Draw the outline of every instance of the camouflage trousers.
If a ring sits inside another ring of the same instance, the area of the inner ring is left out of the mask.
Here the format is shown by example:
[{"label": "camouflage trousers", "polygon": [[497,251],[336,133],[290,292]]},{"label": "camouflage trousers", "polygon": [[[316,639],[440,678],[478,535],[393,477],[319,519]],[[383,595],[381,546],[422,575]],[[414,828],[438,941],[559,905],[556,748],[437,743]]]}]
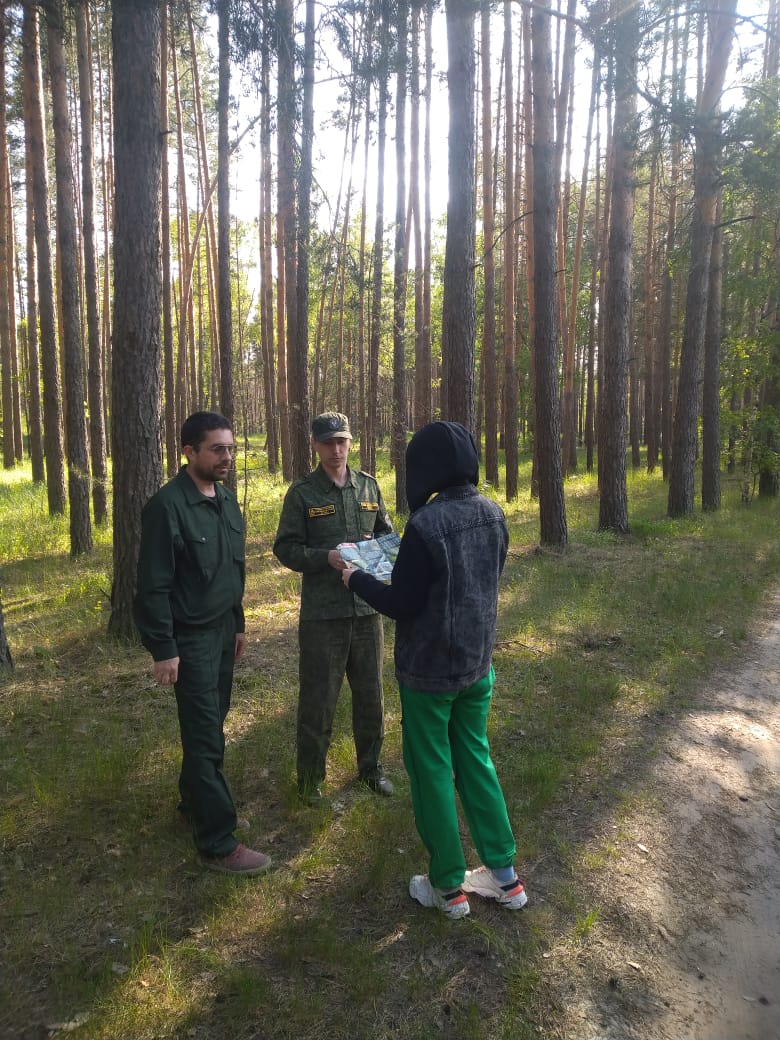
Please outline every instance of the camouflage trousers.
[{"label": "camouflage trousers", "polygon": [[384,712],[382,677],[383,655],[383,632],[381,616],[374,614],[340,619],[299,621],[299,695],[297,725],[297,766],[298,784],[301,791],[314,788],[325,778],[327,753],[331,742],[333,721],[341,686],[346,675],[352,694],[352,724],[359,777],[376,778],[380,772],[380,755],[384,734]]}]

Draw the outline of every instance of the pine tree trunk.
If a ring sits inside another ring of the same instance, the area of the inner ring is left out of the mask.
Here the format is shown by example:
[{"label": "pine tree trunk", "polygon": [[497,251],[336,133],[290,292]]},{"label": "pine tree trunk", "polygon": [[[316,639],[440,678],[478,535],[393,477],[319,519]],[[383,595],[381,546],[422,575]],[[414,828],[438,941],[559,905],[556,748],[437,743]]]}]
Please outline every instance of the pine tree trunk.
[{"label": "pine tree trunk", "polygon": [[100,331],[98,271],[98,262],[95,238],[94,153],[94,115],[92,99],[94,88],[92,81],[87,3],[83,0],[75,8],[81,126],[81,149],[84,279],[86,309],[88,353],[87,394],[89,410],[89,436],[92,476],[92,495],[95,524],[103,524],[108,518],[107,489],[107,467],[103,402],[103,386],[104,378]]},{"label": "pine tree trunk", "polygon": [[734,29],[736,0],[725,0],[723,7],[709,16],[710,34],[707,73],[697,113],[695,132],[695,150],[694,201],[691,237],[691,265],[688,276],[685,319],[680,360],[680,375],[674,421],[669,486],[668,513],[671,518],[693,513],[703,346],[706,323],[710,263],[717,205],[721,135],[719,115],[719,101],[726,73]]},{"label": "pine tree trunk", "polygon": [[393,402],[391,455],[396,469],[396,513],[406,513],[405,449],[406,441],[405,319],[407,264],[405,221],[406,187],[406,87],[408,40],[408,5],[406,0],[399,0],[397,8],[396,103],[396,196],[394,250],[393,327]]},{"label": "pine tree trunk", "polygon": [[171,252],[170,195],[168,169],[169,146],[168,142],[170,133],[168,103],[168,65],[169,43],[168,0],[160,0],[161,50],[161,129],[162,143],[161,166],[163,173],[161,180],[162,300],[162,340],[164,383],[164,422],[165,466],[168,477],[173,477],[179,468],[180,453],[176,404],[176,384],[174,351]]},{"label": "pine tree trunk", "polygon": [[35,234],[43,393],[43,432],[49,514],[55,515],[64,513],[66,505],[63,423],[59,355],[57,343],[50,231],[48,169],[43,118],[42,80],[37,8],[25,5],[23,15],[23,52],[25,87],[25,133],[31,161],[31,183],[28,188],[33,200],[35,215]]},{"label": "pine tree trunk", "polygon": [[70,506],[70,551],[73,556],[92,551],[93,546],[90,513],[90,479],[86,424],[84,411],[85,387],[81,346],[81,329],[79,299],[80,276],[78,268],[76,218],[74,203],[74,183],[71,159],[71,132],[68,103],[66,67],[61,27],[49,23],[47,32],[55,153],[58,261],[59,265],[66,428],[66,445],[68,465],[68,490]]},{"label": "pine tree trunk", "polygon": [[447,0],[446,9],[448,61],[449,133],[448,144],[448,175],[449,181],[442,317],[442,418],[461,423],[473,431],[475,424],[475,348],[476,322],[474,276],[475,249],[474,190],[474,114],[475,66],[474,7],[459,0]]},{"label": "pine tree trunk", "polygon": [[599,482],[600,496],[599,529],[622,533],[628,532],[628,507],[626,471],[628,384],[631,329],[631,258],[635,191],[636,115],[636,58],[639,39],[638,8],[632,8],[622,13],[616,25],[614,58],[615,66],[615,111],[613,135],[613,168],[607,272],[605,328],[604,332],[605,354],[603,372],[601,422],[599,430]]},{"label": "pine tree trunk", "polygon": [[505,0],[503,7],[504,22],[503,45],[504,50],[505,102],[504,192],[503,263],[503,335],[504,385],[504,434],[506,489],[507,501],[515,501],[518,493],[518,426],[516,354],[516,249],[518,240],[515,231],[516,203],[515,168],[515,108],[511,2]]},{"label": "pine tree trunk", "polygon": [[553,114],[554,105],[549,13],[535,7],[532,17],[533,108],[533,193],[535,332],[534,336],[536,437],[538,462],[541,544],[562,549],[568,542],[561,462],[560,423],[557,371],[558,349],[556,271],[556,195],[554,179],[554,137]]},{"label": "pine tree trunk", "polygon": [[294,348],[287,377],[292,373],[291,394],[292,413],[295,418],[291,428],[291,438],[294,470],[299,477],[309,471],[311,463],[310,430],[309,383],[308,379],[310,251],[311,233],[311,206],[314,118],[315,0],[306,0],[305,6],[300,163],[298,174],[298,209],[295,247],[297,275],[294,303],[297,313],[295,328]]},{"label": "pine tree trunk", "polygon": [[278,236],[283,246],[286,377],[287,383],[287,415],[291,473],[300,477],[308,467],[302,458],[302,438],[308,431],[301,428],[299,373],[297,352],[298,344],[297,321],[297,241],[295,215],[295,52],[294,16],[292,0],[277,0],[278,50],[278,89],[277,120],[278,160],[277,168]]},{"label": "pine tree trunk", "polygon": [[[586,368],[585,438],[586,460],[586,471],[592,474],[594,467],[596,417],[595,360],[597,337],[597,314],[599,270],[599,250],[594,247],[591,251],[590,290]],[[601,238],[601,155],[599,109],[597,104],[596,113],[597,126],[596,131],[593,242],[598,243]],[[599,62],[597,55],[594,59],[594,65],[598,68]]]},{"label": "pine tree trunk", "polygon": [[[261,338],[263,358],[267,453],[269,472],[273,474],[278,471],[280,461],[279,424],[277,404],[275,358],[272,248],[273,244],[271,205],[272,193],[270,71],[269,29],[267,20],[264,25],[261,46],[261,74],[263,87],[261,97],[261,159],[260,184],[261,200],[259,225],[260,239],[261,295]],[[270,5],[269,0],[264,0],[264,12],[268,17]]]},{"label": "pine tree trunk", "polygon": [[495,262],[494,245],[495,233],[492,126],[491,51],[490,43],[491,25],[490,9],[486,5],[481,11],[481,70],[482,104],[481,124],[482,136],[482,175],[484,307],[481,363],[484,385],[485,447],[485,476],[487,481],[495,487],[499,484],[498,462],[498,380],[496,346],[495,292]]},{"label": "pine tree trunk", "polygon": [[420,31],[421,5],[416,1],[412,7],[412,51],[410,89],[411,101],[410,124],[410,207],[413,229],[415,258],[414,277],[414,311],[415,327],[414,340],[415,348],[413,429],[418,429],[430,421],[431,378],[430,367],[430,356],[425,353],[425,338],[423,234],[420,189]]},{"label": "pine tree trunk", "polygon": [[[5,90],[0,99],[0,369],[2,376],[2,417],[3,467],[11,470],[16,464],[13,394],[13,374],[11,328],[14,296],[7,291],[11,266],[9,233],[10,225],[10,215],[8,209],[8,167]],[[6,84],[6,59],[7,16],[4,6],[0,11],[0,83]]]},{"label": "pine tree trunk", "polygon": [[[218,215],[218,290],[217,294],[218,308],[220,379],[219,403],[221,412],[230,423],[234,424],[235,412],[233,381],[233,338],[230,260],[230,162],[228,125],[230,95],[229,0],[218,0],[218,54],[219,80],[217,104],[218,124],[218,171],[217,175]],[[236,474],[234,466],[230,471],[229,483],[235,488]]]},{"label": "pine tree trunk", "polygon": [[[367,384],[368,380],[366,349],[366,317],[368,288],[366,275],[367,257],[366,241],[367,237],[367,214],[370,128],[371,120],[370,86],[366,82],[365,121],[363,169],[363,178],[361,192],[360,221],[359,266],[358,339],[357,345],[358,365],[358,426],[360,437],[360,463],[362,470],[370,472],[369,465]],[[373,8],[369,4],[369,12]]]},{"label": "pine tree trunk", "polygon": [[390,6],[388,0],[380,0],[379,35],[379,65],[377,74],[378,90],[377,149],[377,179],[373,255],[372,288],[368,364],[366,420],[366,467],[370,473],[376,472],[376,454],[379,393],[379,351],[381,335],[383,270],[384,266],[384,175],[388,97]]},{"label": "pine tree trunk", "polygon": [[708,302],[704,346],[703,404],[702,425],[702,509],[710,511],[719,510],[721,503],[720,470],[721,439],[720,428],[720,369],[722,310],[723,252],[723,231],[721,225],[722,199],[719,191],[710,263]]},{"label": "pine tree trunk", "polygon": [[124,638],[133,638],[132,602],[135,589],[142,506],[162,483],[162,455],[160,439],[161,399],[160,373],[161,359],[160,322],[162,296],[161,285],[160,224],[162,142],[160,132],[160,13],[158,0],[114,0],[112,25],[116,178],[114,258],[115,262],[114,362],[112,388],[114,543],[114,579],[109,630]]},{"label": "pine tree trunk", "polygon": [[594,60],[583,164],[574,252],[564,367],[563,423],[563,475],[577,470],[577,443],[578,410],[575,390],[576,346],[580,274],[583,248],[585,216],[588,202],[588,187],[591,141],[598,89],[598,63]]},{"label": "pine tree trunk", "polygon": [[[45,479],[41,387],[36,270],[35,223],[33,195],[30,189],[32,182],[32,159],[27,134],[25,134],[25,178],[27,187],[25,208],[26,214],[26,279],[27,325],[28,387],[28,418],[32,477],[34,482],[43,483]],[[23,57],[23,71],[26,91],[26,58]],[[24,104],[26,124],[27,101],[25,97]],[[23,40],[23,48],[27,47]]]},{"label": "pine tree trunk", "polygon": [[[527,6],[522,11],[523,87],[524,154],[523,163],[525,170],[525,203],[523,207],[526,250],[525,257],[526,265],[528,328],[530,382],[532,390],[527,419],[528,436],[531,441],[533,454],[530,492],[532,500],[539,498],[538,445],[536,430],[536,306],[535,293],[536,275],[534,217],[534,157],[533,146],[535,111],[533,103],[533,65],[531,39],[532,34],[531,13]],[[509,442],[508,423],[515,420],[507,412],[506,396],[507,392],[505,387],[505,419],[506,437]],[[510,489],[510,468],[507,466],[507,496],[509,501]],[[507,378],[511,375],[507,365]]]},{"label": "pine tree trunk", "polygon": [[425,123],[423,147],[423,268],[422,279],[423,333],[421,354],[424,372],[427,376],[426,412],[420,416],[421,421],[430,422],[432,403],[432,319],[431,315],[432,247],[431,175],[432,171],[431,136],[431,110],[433,63],[432,29],[433,11],[433,0],[425,0]]}]

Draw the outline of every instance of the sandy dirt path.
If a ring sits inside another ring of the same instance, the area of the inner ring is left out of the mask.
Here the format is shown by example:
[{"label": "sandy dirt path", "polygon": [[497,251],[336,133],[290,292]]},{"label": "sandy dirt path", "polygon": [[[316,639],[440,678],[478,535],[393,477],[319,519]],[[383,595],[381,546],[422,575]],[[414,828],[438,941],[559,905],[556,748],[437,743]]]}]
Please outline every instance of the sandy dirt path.
[{"label": "sandy dirt path", "polygon": [[716,674],[691,708],[666,722],[647,780],[647,795],[621,824],[614,863],[598,873],[594,895],[600,907],[600,921],[578,956],[573,979],[559,978],[559,991],[567,1006],[564,1038],[571,1040],[780,1040],[780,589],[768,601],[764,615],[735,667]]}]

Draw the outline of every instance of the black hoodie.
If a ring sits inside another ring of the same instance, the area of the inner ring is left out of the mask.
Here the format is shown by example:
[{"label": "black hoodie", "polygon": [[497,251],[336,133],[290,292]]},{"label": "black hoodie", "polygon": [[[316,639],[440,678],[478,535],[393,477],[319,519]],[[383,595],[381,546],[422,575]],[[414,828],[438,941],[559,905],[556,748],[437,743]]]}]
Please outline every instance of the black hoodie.
[{"label": "black hoodie", "polygon": [[427,502],[432,495],[453,486],[478,483],[478,457],[473,437],[466,427],[454,422],[436,421],[425,426],[413,436],[406,450],[406,493],[410,511],[413,513]]},{"label": "black hoodie", "polygon": [[397,620],[395,651],[396,673],[400,683],[412,688],[434,692],[460,690],[483,678],[490,669],[496,624],[498,583],[508,547],[508,532],[504,516],[497,504],[477,493],[478,461],[473,439],[466,428],[455,423],[437,422],[427,425],[413,437],[407,449],[407,496],[412,514],[406,526],[390,587],[361,571],[350,577],[350,589],[379,611]]}]

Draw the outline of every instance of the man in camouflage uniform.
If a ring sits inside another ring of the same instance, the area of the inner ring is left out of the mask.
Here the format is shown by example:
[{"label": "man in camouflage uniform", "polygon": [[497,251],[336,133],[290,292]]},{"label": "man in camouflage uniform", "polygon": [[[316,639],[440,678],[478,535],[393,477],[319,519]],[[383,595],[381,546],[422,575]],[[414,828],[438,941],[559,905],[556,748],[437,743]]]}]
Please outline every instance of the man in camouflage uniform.
[{"label": "man in camouflage uniform", "polygon": [[299,795],[308,802],[319,801],[338,696],[345,674],[352,690],[352,720],[359,779],[375,793],[390,796],[393,786],[381,771],[380,756],[384,733],[382,677],[383,635],[381,616],[343,585],[339,574],[346,566],[335,546],[343,542],[358,542],[393,530],[375,477],[347,466],[352,437],[347,416],[330,411],[313,419],[311,442],[320,464],[307,476],[293,482],[285,497],[273,551],[282,564],[303,575],[299,624],[299,694],[297,732],[297,774]]}]

